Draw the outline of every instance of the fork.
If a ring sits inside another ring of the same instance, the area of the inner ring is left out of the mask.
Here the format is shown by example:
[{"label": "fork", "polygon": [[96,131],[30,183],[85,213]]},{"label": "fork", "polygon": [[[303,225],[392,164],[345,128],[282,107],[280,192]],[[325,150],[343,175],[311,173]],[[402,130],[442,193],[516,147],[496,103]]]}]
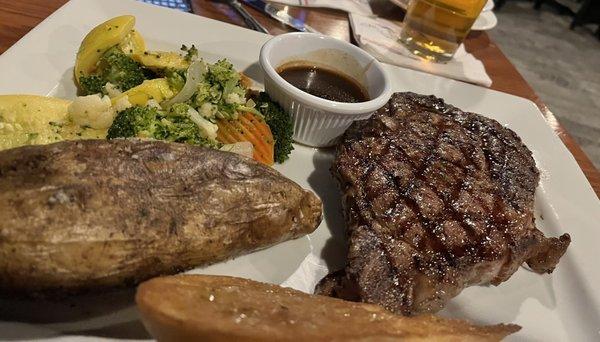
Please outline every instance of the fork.
[{"label": "fork", "polygon": [[241,4],[238,0],[225,0],[224,2],[228,4],[229,6],[233,8],[241,15],[245,22],[248,27],[254,30],[265,33],[269,34],[268,30],[261,24],[248,12],[246,10]]}]

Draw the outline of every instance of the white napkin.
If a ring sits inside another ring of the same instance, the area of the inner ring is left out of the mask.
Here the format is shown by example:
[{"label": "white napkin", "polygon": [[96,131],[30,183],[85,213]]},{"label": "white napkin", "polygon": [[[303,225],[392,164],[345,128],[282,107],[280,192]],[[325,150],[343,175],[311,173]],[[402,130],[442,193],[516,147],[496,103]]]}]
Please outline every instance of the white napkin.
[{"label": "white napkin", "polygon": [[371,8],[369,4],[369,0],[270,0],[268,1],[289,5],[303,7],[311,7],[330,8],[345,11],[350,13],[354,13],[366,15],[373,15]]},{"label": "white napkin", "polygon": [[360,47],[368,52],[380,61],[425,72],[481,85],[488,87],[493,83],[486,72],[482,62],[477,59],[471,54],[467,53],[462,44],[455,54],[453,59],[445,64],[434,63],[423,60],[410,53],[398,40],[400,35],[401,27],[393,22],[383,19],[370,17],[353,13],[349,15],[354,36]]},{"label": "white napkin", "polygon": [[293,288],[303,292],[312,294],[318,282],[330,272],[328,268],[322,259],[310,253],[302,262],[294,273],[286,280],[280,286]]}]

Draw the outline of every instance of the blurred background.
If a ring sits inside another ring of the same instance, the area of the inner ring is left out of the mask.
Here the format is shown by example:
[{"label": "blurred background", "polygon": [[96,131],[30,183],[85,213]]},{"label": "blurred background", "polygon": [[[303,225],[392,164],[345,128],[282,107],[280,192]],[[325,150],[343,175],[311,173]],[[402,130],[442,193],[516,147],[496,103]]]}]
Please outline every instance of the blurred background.
[{"label": "blurred background", "polygon": [[498,20],[498,25],[488,32],[492,39],[503,51],[544,102],[581,146],[597,168],[600,168],[600,27],[600,0],[594,0],[496,0],[494,10]]}]

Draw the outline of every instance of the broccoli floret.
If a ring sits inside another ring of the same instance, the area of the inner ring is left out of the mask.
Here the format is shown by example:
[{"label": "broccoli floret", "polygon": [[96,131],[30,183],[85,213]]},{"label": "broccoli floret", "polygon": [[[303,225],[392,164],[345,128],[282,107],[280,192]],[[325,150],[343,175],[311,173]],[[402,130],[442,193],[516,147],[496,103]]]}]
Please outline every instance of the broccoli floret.
[{"label": "broccoli floret", "polygon": [[157,109],[153,107],[145,107],[133,106],[118,113],[108,131],[107,135],[107,139],[138,137],[153,137],[155,132],[159,114]]},{"label": "broccoli floret", "polygon": [[256,104],[256,109],[258,109],[264,117],[266,122],[269,126],[275,140],[274,153],[274,158],[277,163],[282,163],[289,158],[290,153],[294,148],[292,144],[293,142],[293,125],[291,116],[284,112],[278,104],[272,101],[268,95],[264,92],[261,92],[255,100]]},{"label": "broccoli floret", "polygon": [[164,118],[161,119],[161,124],[155,135],[155,138],[163,140],[206,146],[218,148],[221,144],[211,141],[201,134],[202,130],[197,126],[199,125],[191,120],[187,110],[189,106],[185,104],[175,104],[166,114]]},{"label": "broccoli floret", "polygon": [[142,83],[143,81],[154,77],[153,73],[124,53],[117,47],[113,47],[103,54],[99,61],[97,72],[93,75],[80,77],[80,84],[84,95],[99,93],[105,91],[101,88],[108,82],[116,86],[120,91],[125,91]]},{"label": "broccoli floret", "polygon": [[164,71],[164,76],[167,80],[169,84],[170,87],[177,92],[178,92],[182,89],[185,84],[186,81],[185,76],[185,70],[168,69]]},{"label": "broccoli floret", "polygon": [[165,112],[153,107],[146,107],[134,106],[118,113],[111,126],[108,131],[107,138],[110,139],[135,137],[146,138],[199,145],[216,148],[221,146],[218,142],[214,142],[203,136],[198,126],[189,117],[185,111],[176,110],[172,110]]},{"label": "broccoli floret", "polygon": [[189,62],[190,62],[196,59],[198,55],[198,51],[196,47],[193,45],[190,47],[185,46],[187,45],[182,45],[181,49],[179,49],[187,54],[184,57],[185,60]]},{"label": "broccoli floret", "polygon": [[83,95],[89,95],[94,94],[101,93],[105,90],[103,88],[106,82],[102,77],[95,75],[88,76],[83,76],[79,78],[79,83],[83,91]]},{"label": "broccoli floret", "polygon": [[137,62],[117,48],[115,46],[104,54],[100,61],[100,68],[102,77],[107,81],[117,86],[122,92],[141,84],[146,79],[152,78],[152,74],[149,70],[144,68]]},{"label": "broccoli floret", "polygon": [[219,84],[223,85],[229,81],[233,80],[235,84],[239,83],[241,77],[239,73],[234,69],[232,63],[226,59],[222,59],[213,64],[208,64],[208,72],[205,77],[208,82],[212,84]]},{"label": "broccoli floret", "polygon": [[245,90],[240,83],[241,77],[230,62],[224,59],[219,61],[214,64],[209,64],[203,82],[199,84],[192,104],[202,113],[207,103],[211,104],[216,110],[211,112],[211,117],[214,116],[221,119],[236,119],[238,114],[237,109],[245,104]]}]

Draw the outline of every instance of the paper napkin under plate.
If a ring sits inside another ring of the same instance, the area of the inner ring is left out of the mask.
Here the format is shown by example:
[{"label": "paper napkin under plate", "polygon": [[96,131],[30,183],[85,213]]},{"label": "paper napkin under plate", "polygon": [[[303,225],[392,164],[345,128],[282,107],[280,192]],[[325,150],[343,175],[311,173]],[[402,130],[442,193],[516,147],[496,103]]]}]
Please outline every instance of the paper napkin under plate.
[{"label": "paper napkin under plate", "polygon": [[316,256],[312,252],[307,255],[293,274],[286,280],[282,283],[280,285],[284,287],[289,287],[307,293],[313,293],[315,287],[319,281],[327,275],[330,271],[322,259]]},{"label": "paper napkin under plate", "polygon": [[398,40],[400,36],[401,26],[385,19],[371,17],[354,13],[350,13],[349,17],[355,39],[359,46],[379,60],[379,61],[425,72],[481,85],[488,87],[493,83],[486,72],[483,63],[465,50],[462,43],[452,60],[444,64],[426,61],[410,53]]},{"label": "paper napkin under plate", "polygon": [[306,7],[310,7],[329,8],[336,9],[351,13],[355,13],[365,15],[371,15],[373,14],[368,0],[268,0],[271,2],[279,3],[293,6]]}]

